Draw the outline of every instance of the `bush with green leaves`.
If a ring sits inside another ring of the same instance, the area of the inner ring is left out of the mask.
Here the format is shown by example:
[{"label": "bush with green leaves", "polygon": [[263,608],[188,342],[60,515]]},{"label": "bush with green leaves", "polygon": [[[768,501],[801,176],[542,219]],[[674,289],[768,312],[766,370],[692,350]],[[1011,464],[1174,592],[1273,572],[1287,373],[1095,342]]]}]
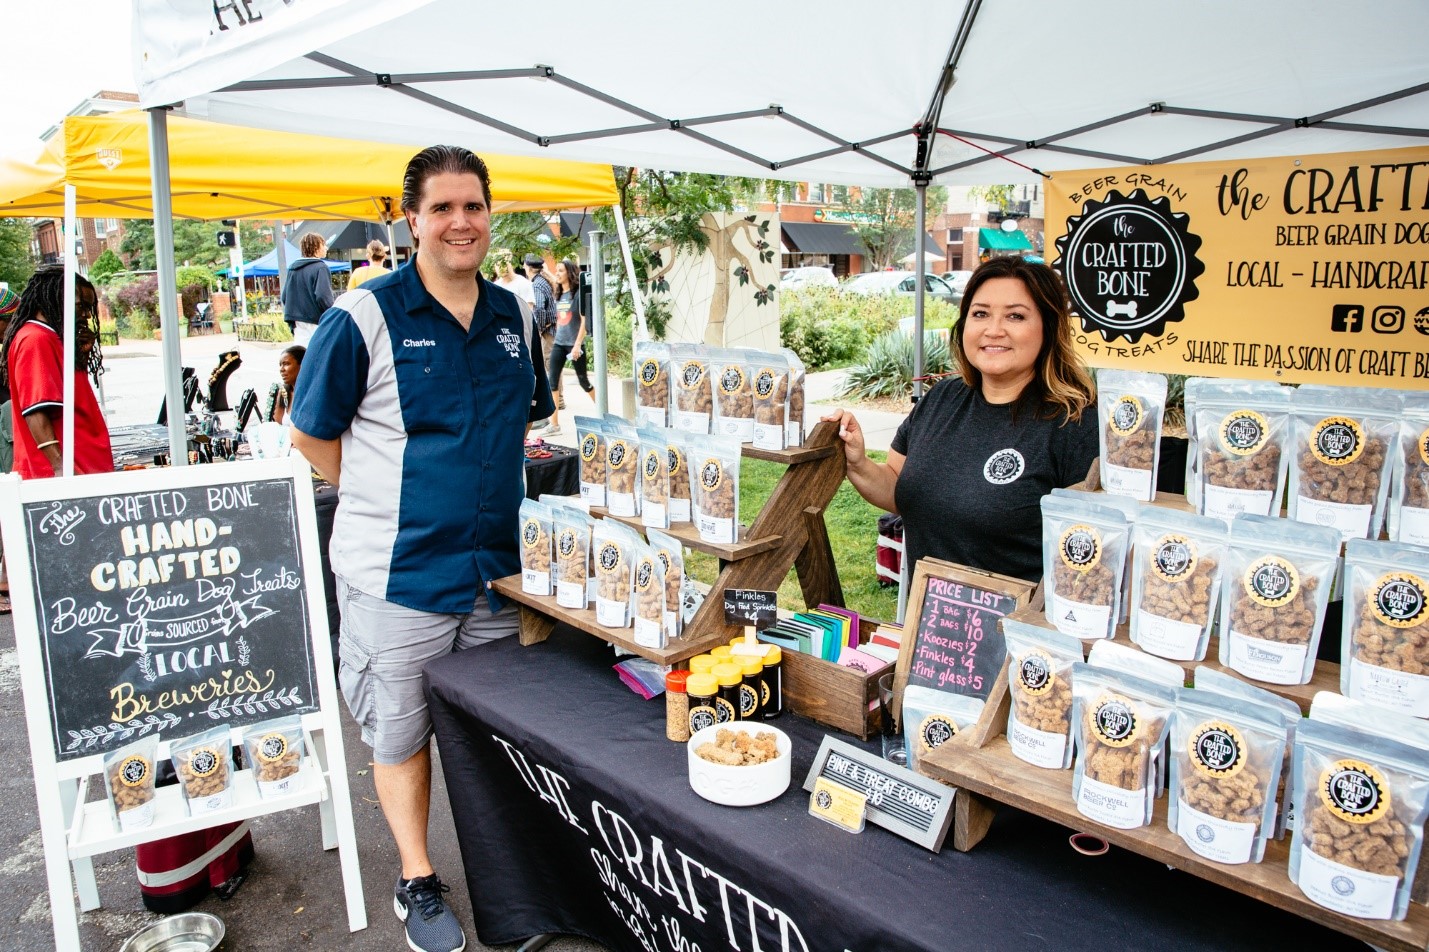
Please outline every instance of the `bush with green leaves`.
[{"label": "bush with green leaves", "polygon": [[124,264],[117,254],[111,249],[105,249],[89,267],[87,277],[95,285],[101,287],[107,285],[116,273],[125,270]]},{"label": "bush with green leaves", "polygon": [[206,290],[212,290],[217,287],[218,281],[216,274],[209,267],[190,265],[185,265],[178,268],[176,272],[176,288],[181,290],[193,286],[200,286]]},{"label": "bush with green leaves", "polygon": [[[914,303],[908,295],[860,295],[843,293],[839,288],[809,287],[781,291],[779,296],[781,312],[781,338],[785,346],[795,351],[811,371],[846,365],[861,358],[872,340],[881,334],[897,328],[899,321],[913,315]],[[925,327],[949,327],[957,315],[957,307],[929,299],[925,304]]]},{"label": "bush with green leaves", "polygon": [[[878,336],[867,349],[861,364],[849,368],[837,396],[857,400],[879,398],[905,399],[911,397],[913,386],[914,336],[898,329]],[[924,374],[945,374],[955,370],[946,339],[942,333],[928,332],[924,334]]]},{"label": "bush with green leaves", "polygon": [[122,334],[129,332],[126,336],[149,337],[158,320],[159,307],[157,275],[148,274],[113,280],[105,293],[111,313],[115,315]]}]

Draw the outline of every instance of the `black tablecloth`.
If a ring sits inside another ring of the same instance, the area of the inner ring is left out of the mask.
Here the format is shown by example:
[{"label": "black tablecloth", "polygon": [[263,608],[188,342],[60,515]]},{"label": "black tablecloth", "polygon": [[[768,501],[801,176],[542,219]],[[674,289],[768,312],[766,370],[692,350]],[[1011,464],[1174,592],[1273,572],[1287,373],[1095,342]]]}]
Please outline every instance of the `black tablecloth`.
[{"label": "black tablecloth", "polygon": [[787,715],[776,723],[794,739],[794,778],[789,791],[771,804],[742,809],[719,807],[701,799],[688,787],[684,746],[665,740],[663,699],[643,702],[616,679],[610,649],[587,635],[559,628],[547,643],[523,649],[513,638],[437,660],[427,667],[428,694],[480,940],[498,946],[545,932],[587,935],[620,952],[738,949],[742,952],[876,952],[1021,949],[1165,949],[1364,948],[1336,933],[1122,850],[1091,859],[1070,850],[1065,828],[1004,808],[985,841],[972,852],[933,854],[874,826],[856,837],[809,816],[801,786],[825,730],[811,722]]},{"label": "black tablecloth", "polygon": [[579,493],[579,472],[577,456],[573,449],[549,444],[543,447],[552,454],[549,458],[533,460],[527,459],[525,464],[526,496],[534,500],[543,494],[569,496]]}]

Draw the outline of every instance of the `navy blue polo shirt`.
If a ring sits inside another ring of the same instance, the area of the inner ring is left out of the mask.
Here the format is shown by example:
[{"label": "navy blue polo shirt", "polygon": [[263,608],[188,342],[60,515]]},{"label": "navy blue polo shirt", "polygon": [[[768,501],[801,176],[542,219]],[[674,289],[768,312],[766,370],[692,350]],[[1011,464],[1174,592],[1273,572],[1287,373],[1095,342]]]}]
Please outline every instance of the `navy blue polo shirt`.
[{"label": "navy blue polo shirt", "polygon": [[467,330],[424,288],[414,262],[342,295],[322,317],[305,355],[289,420],[300,431],[318,439],[342,441],[340,495],[330,552],[334,572],[359,591],[417,610],[441,613],[467,613],[484,586],[493,613],[503,604],[488,587],[492,580],[519,572],[518,515],[524,492],[524,434],[528,422],[550,416],[554,409],[542,360],[531,359],[529,316],[513,294],[480,277],[480,298]]}]

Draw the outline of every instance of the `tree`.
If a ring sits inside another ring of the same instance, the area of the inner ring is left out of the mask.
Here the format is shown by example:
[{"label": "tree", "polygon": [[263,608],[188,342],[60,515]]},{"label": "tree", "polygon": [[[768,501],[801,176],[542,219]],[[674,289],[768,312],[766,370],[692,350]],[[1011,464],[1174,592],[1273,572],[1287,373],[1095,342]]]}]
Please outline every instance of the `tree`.
[{"label": "tree", "polygon": [[6,282],[13,291],[20,294],[36,267],[31,253],[32,226],[28,220],[16,218],[0,218],[0,282]]},{"label": "tree", "polygon": [[[915,249],[916,208],[917,194],[913,189],[864,188],[857,190],[850,189],[841,207],[854,219],[853,230],[867,251],[875,271],[893,267],[899,259]],[[927,189],[925,200],[926,216],[930,221],[947,202],[947,189],[937,185]]]},{"label": "tree", "polygon": [[1013,205],[1016,186],[1008,184],[1006,185],[995,185],[973,186],[968,188],[969,197],[979,198],[998,209],[1002,213],[1008,212]]},{"label": "tree", "polygon": [[113,250],[106,248],[89,267],[88,277],[95,285],[106,285],[115,273],[124,270],[123,262]]},{"label": "tree", "polygon": [[[228,249],[217,246],[217,232],[225,229],[220,223],[175,219],[174,224],[175,263],[179,265],[187,264],[214,269],[227,268],[229,263]],[[152,220],[138,219],[127,221],[119,252],[128,262],[129,269],[141,271],[155,270],[157,266],[154,248],[154,229]],[[273,245],[271,226],[265,222],[250,222],[240,221],[242,251],[246,261],[271,251]]]},{"label": "tree", "polygon": [[[757,179],[694,173],[680,173],[615,166],[616,182],[637,282],[647,296],[668,289],[660,284],[675,256],[682,252],[703,252],[715,240],[718,245],[718,230],[705,220],[706,213],[738,211],[749,207],[767,191],[766,183]],[[646,301],[646,319],[653,337],[662,338],[669,318],[668,306],[657,299]],[[617,277],[615,300],[628,310],[631,304],[630,283],[622,257],[616,254],[612,269]],[[610,236],[616,233],[613,212],[604,208],[595,211],[596,224]]]},{"label": "tree", "polygon": [[573,236],[552,238],[546,216],[538,211],[499,214],[492,217],[492,234],[491,247],[509,249],[515,257],[519,272],[521,259],[529,253],[552,257],[558,261],[567,257],[573,257],[579,253],[579,240]]}]

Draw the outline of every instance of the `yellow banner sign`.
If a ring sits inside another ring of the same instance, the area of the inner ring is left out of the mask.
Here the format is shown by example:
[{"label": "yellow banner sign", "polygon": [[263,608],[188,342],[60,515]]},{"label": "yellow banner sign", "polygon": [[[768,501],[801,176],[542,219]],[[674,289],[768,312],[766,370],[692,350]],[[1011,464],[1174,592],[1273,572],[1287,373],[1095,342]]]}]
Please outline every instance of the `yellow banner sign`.
[{"label": "yellow banner sign", "polygon": [[1429,386],[1429,149],[1413,149],[1056,173],[1047,188],[1047,244],[1050,264],[1063,274],[1072,300],[1078,349],[1089,365],[1208,376],[1421,389]]}]

